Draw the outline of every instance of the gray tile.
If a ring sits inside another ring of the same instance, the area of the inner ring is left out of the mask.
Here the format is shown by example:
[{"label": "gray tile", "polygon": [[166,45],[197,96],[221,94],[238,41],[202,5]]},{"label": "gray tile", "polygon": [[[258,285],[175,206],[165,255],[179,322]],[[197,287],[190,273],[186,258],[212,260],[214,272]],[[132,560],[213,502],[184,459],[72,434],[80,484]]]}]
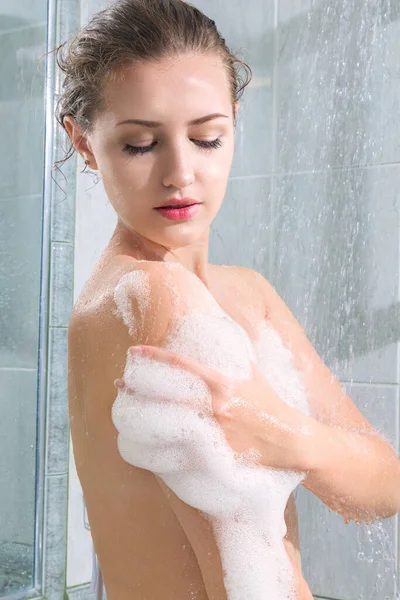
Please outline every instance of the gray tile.
[{"label": "gray tile", "polygon": [[48,388],[47,413],[46,474],[56,474],[67,473],[68,469],[69,453],[69,433],[68,410],[67,381],[67,328],[50,328],[49,337],[49,347],[50,363]]},{"label": "gray tile", "polygon": [[15,367],[36,368],[38,347],[38,324],[40,288],[42,208],[40,195],[0,200],[0,340],[0,367]]},{"label": "gray tile", "polygon": [[226,195],[218,214],[211,226],[209,245],[209,261],[216,264],[241,265],[256,269],[266,275],[268,270],[269,254],[269,230],[271,218],[271,178],[264,177],[229,180]]},{"label": "gray tile", "polygon": [[235,147],[230,177],[264,175],[272,173],[273,161],[273,87],[269,84],[258,87],[247,87],[241,99],[235,134]]},{"label": "gray tile", "polygon": [[367,160],[371,163],[374,159],[381,163],[400,162],[400,125],[398,116],[400,111],[400,70],[398,57],[400,53],[400,6],[397,0],[384,0],[381,5],[387,8],[384,21],[384,27],[380,36],[372,45],[370,102],[371,108],[368,124],[369,134],[375,148],[375,156],[367,153]]},{"label": "gray tile", "polygon": [[278,10],[278,20],[281,22],[285,22],[291,19],[297,18],[301,17],[304,13],[308,11],[312,8],[313,0],[280,0]]},{"label": "gray tile", "polygon": [[[95,594],[90,591],[90,585],[76,586],[72,588],[66,588],[66,594],[67,600],[95,600]],[[105,592],[104,585],[103,588],[103,596]]]},{"label": "gray tile", "polygon": [[1,408],[0,431],[0,477],[1,487],[0,510],[0,542],[33,545],[34,537],[34,521],[36,446],[37,379],[37,375],[35,370],[0,369],[0,400]]},{"label": "gray tile", "polygon": [[396,383],[398,379],[397,365],[400,328],[398,292],[399,270],[399,199],[400,167],[395,166],[282,177],[278,179],[276,205],[273,222],[273,261],[272,282],[304,329],[322,359],[340,379],[367,382]]},{"label": "gray tile", "polygon": [[334,166],[374,164],[400,160],[400,149],[398,116],[400,105],[400,86],[398,56],[400,48],[399,23],[389,11],[389,1],[373,2],[339,0],[329,4],[325,1],[312,3],[312,10],[303,9],[284,16],[279,25],[279,43],[278,155],[279,171],[290,172],[308,169],[322,169]]},{"label": "gray tile", "polygon": [[67,327],[69,322],[70,315],[72,307],[73,291],[73,273],[74,249],[72,245],[67,243],[57,243],[53,242],[51,245],[50,296],[50,326],[57,327]]},{"label": "gray tile", "polygon": [[[317,497],[301,486],[296,490],[296,503],[298,510],[303,573],[313,593],[319,596],[343,600],[374,600],[387,598],[394,599],[396,570],[398,559],[396,544],[396,529],[398,525],[398,516],[367,523],[345,525],[342,517],[330,509]],[[346,392],[374,427],[397,445],[398,439],[399,405],[397,388],[364,385],[360,386],[345,387]]]},{"label": "gray tile", "polygon": [[44,597],[54,600],[64,600],[66,555],[67,545],[67,513],[68,491],[68,475],[60,476],[47,476],[45,479],[45,518],[46,522],[45,526],[44,555],[44,572],[43,593]]},{"label": "gray tile", "polygon": [[376,430],[387,439],[394,449],[398,452],[399,436],[400,435],[398,426],[399,420],[399,391],[397,386],[387,386],[387,387],[376,385],[343,383],[343,388],[362,413]]},{"label": "gray tile", "polygon": [[[77,33],[84,21],[81,18],[81,2],[78,0],[64,0],[57,8],[57,34],[60,40],[64,41],[71,36]],[[107,2],[99,2],[97,1],[92,4],[95,4],[93,12],[96,12],[106,7]],[[86,4],[90,4],[89,0]]]},{"label": "gray tile", "polygon": [[274,22],[275,4],[274,0],[252,0],[250,11],[247,0],[229,0],[229,18],[227,18],[227,0],[215,0],[211,3],[207,0],[197,0],[194,5],[215,21],[217,28],[226,41],[226,43],[231,51],[236,54],[250,66],[255,77],[270,77],[273,66]]}]

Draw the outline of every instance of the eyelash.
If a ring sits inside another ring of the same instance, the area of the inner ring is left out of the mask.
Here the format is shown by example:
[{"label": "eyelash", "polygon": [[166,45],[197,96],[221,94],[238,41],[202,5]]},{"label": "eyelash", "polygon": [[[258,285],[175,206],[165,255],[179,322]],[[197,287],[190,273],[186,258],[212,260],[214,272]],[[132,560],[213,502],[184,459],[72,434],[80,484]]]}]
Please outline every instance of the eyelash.
[{"label": "eyelash", "polygon": [[[124,146],[123,151],[129,154],[133,155],[144,154],[150,151],[154,147],[155,143],[154,141],[150,146],[140,147],[135,147],[131,145],[127,144]],[[202,149],[208,150],[220,148],[223,144],[220,138],[215,139],[210,142],[206,142],[197,140],[194,142],[199,145]]]}]

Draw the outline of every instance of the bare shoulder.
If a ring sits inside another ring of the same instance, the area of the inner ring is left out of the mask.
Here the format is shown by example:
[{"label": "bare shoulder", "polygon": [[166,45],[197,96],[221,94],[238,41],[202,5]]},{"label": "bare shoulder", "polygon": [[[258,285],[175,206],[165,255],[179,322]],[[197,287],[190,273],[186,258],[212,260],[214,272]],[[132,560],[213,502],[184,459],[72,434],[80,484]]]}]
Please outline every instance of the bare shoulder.
[{"label": "bare shoulder", "polygon": [[[129,348],[136,345],[145,344],[163,347],[169,329],[185,306],[185,299],[192,304],[200,301],[200,295],[195,291],[196,278],[191,279],[187,270],[150,261],[131,261],[124,264],[115,264],[107,270],[93,275],[87,283],[74,307],[68,330],[68,400],[71,416],[76,416],[75,423],[81,423],[81,415],[86,414],[86,427],[92,426],[94,432],[111,428],[110,411],[115,398],[114,380],[123,376]],[[75,426],[73,437],[77,439]]]},{"label": "bare shoulder", "polygon": [[143,316],[150,304],[151,296],[161,296],[160,300],[165,300],[167,296],[172,296],[179,284],[189,290],[193,287],[193,283],[188,276],[190,272],[178,263],[144,260],[121,260],[115,259],[104,269],[94,271],[84,287],[74,306],[71,316],[70,324],[71,328],[82,320],[96,322],[104,321],[104,318],[128,320],[129,308],[127,304],[135,303]]},{"label": "bare shoulder", "polygon": [[205,301],[200,292],[203,287],[197,277],[178,263],[171,263],[152,261],[113,261],[99,273],[95,271],[87,282],[74,306],[69,325],[69,355],[71,378],[80,375],[87,380],[90,369],[97,383],[100,373],[111,383],[122,374],[128,348],[133,345],[141,344],[158,345],[162,342],[172,319],[178,318],[186,309],[189,303],[192,307]]}]

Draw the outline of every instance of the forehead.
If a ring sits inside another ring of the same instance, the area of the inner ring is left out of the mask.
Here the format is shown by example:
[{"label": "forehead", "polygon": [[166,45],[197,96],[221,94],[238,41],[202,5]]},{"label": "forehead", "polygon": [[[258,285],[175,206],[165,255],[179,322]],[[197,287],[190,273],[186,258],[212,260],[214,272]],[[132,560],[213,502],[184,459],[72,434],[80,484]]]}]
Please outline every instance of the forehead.
[{"label": "forehead", "polygon": [[110,119],[139,117],[163,121],[171,114],[171,110],[177,115],[184,115],[187,120],[206,114],[209,108],[211,113],[231,105],[231,99],[228,78],[221,59],[217,56],[211,55],[183,55],[156,62],[148,62],[123,68],[122,76],[116,81],[108,81],[103,91],[103,96],[105,103],[105,109]]}]

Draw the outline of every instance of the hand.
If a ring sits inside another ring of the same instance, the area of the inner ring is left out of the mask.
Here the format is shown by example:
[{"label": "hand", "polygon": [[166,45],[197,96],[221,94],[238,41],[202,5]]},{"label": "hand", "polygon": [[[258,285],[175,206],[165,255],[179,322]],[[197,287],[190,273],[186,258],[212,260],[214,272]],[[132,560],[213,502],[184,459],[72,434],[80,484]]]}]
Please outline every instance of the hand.
[{"label": "hand", "polygon": [[[236,380],[222,375],[198,362],[173,352],[154,346],[141,346],[141,355],[168,364],[172,367],[186,370],[194,375],[201,377],[209,388],[212,398],[212,407],[213,415],[222,429],[228,443],[235,452],[241,454],[252,449],[263,466],[278,469],[285,469],[301,471],[306,470],[303,441],[305,436],[309,434],[310,417],[290,406],[277,395],[255,363],[252,361],[252,378],[248,380]],[[126,388],[126,384],[121,378],[113,383],[118,388]],[[139,347],[130,347],[130,353],[137,355]]]}]

